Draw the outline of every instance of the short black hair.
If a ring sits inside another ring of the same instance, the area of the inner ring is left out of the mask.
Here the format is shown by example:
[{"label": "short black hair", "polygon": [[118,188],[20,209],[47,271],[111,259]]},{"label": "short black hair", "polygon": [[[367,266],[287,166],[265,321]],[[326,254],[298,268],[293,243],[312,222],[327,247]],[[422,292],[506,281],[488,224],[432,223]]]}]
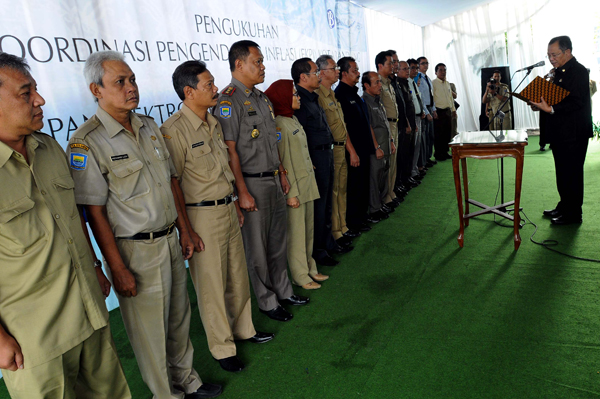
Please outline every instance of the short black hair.
[{"label": "short black hair", "polygon": [[444,66],[442,67],[446,67],[447,66],[443,63],[438,63],[435,67],[435,71],[437,74],[438,68]]},{"label": "short black hair", "polygon": [[421,56],[417,58],[417,63],[420,64],[422,60],[426,60],[428,59],[424,56]]},{"label": "short black hair", "polygon": [[370,87],[372,83],[371,82],[370,73],[375,72],[373,71],[367,71],[362,74],[361,82],[363,90],[364,91],[366,91],[365,84],[368,84]]},{"label": "short black hair", "polygon": [[228,56],[230,68],[231,72],[235,71],[235,63],[238,59],[243,61],[249,56],[251,47],[254,47],[260,50],[260,46],[256,42],[249,40],[243,40],[234,43],[230,48]]},{"label": "short black hair", "polygon": [[379,71],[379,64],[384,65],[387,59],[387,57],[392,57],[392,54],[388,51],[382,51],[376,55],[375,60],[376,67]]},{"label": "short black hair", "polygon": [[347,56],[348,57],[343,57],[338,60],[337,64],[340,68],[340,74],[344,72],[348,72],[350,68],[350,62],[356,62],[356,61],[353,57]]},{"label": "short black hair", "polygon": [[559,37],[555,37],[550,40],[549,45],[551,45],[556,42],[558,42],[559,49],[563,52],[567,50],[572,50],[572,44],[571,39],[567,36],[557,36]]},{"label": "short black hair", "polygon": [[[0,69],[10,69],[21,72],[24,75],[30,75],[30,68],[25,59],[17,56],[0,51]],[[3,83],[0,79],[0,87]]]},{"label": "short black hair", "polygon": [[501,71],[499,70],[494,70],[492,74],[492,75],[497,73],[500,74],[501,74]]},{"label": "short black hair", "polygon": [[187,61],[178,66],[173,73],[172,78],[173,86],[179,98],[183,101],[185,98],[184,87],[189,86],[196,89],[199,81],[198,75],[206,71],[207,71],[206,64],[202,61],[195,61]]},{"label": "short black hair", "polygon": [[310,63],[311,59],[307,57],[295,60],[292,65],[291,70],[291,74],[294,84],[298,84],[300,80],[300,75],[304,73],[310,73],[311,68]]},{"label": "short black hair", "polygon": [[406,61],[409,66],[413,64],[419,65],[417,64],[419,64],[417,60],[413,58],[410,58]]},{"label": "short black hair", "polygon": [[397,54],[398,53],[394,50],[390,49],[391,50],[387,50],[392,56]]}]

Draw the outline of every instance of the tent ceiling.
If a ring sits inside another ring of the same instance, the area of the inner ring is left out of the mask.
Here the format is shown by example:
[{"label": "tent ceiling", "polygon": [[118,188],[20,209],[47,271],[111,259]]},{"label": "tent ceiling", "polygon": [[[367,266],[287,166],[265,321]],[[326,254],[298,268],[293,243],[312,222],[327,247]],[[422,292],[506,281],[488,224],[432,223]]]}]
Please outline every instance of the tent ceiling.
[{"label": "tent ceiling", "polygon": [[374,10],[388,14],[419,26],[425,26],[466,11],[479,5],[488,3],[492,0],[414,0],[410,1],[404,0],[351,0],[355,3]]}]

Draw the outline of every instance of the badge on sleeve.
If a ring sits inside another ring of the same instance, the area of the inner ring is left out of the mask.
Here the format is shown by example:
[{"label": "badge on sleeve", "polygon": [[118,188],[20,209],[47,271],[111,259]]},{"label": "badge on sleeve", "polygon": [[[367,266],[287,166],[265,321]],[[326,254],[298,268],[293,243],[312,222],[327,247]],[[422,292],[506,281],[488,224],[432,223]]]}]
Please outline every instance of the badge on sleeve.
[{"label": "badge on sleeve", "polygon": [[72,169],[77,170],[85,170],[87,163],[88,155],[86,155],[78,153],[71,153],[70,156],[70,165]]},{"label": "badge on sleeve", "polygon": [[227,106],[223,105],[220,108],[220,116],[225,119],[230,118],[231,116],[231,106]]},{"label": "badge on sleeve", "polygon": [[280,142],[281,140],[281,128],[279,127],[276,128],[277,141]]}]

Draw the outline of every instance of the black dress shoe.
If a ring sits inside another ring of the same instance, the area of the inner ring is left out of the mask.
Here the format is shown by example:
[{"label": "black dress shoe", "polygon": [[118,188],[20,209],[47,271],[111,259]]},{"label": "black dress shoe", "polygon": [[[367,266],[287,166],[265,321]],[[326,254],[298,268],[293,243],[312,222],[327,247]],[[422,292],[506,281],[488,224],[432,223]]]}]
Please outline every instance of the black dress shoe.
[{"label": "black dress shoe", "polygon": [[344,247],[345,246],[350,246],[352,243],[352,239],[348,236],[343,236],[336,240],[336,243],[340,246]]},{"label": "black dress shoe", "polygon": [[397,196],[396,198],[392,199],[392,203],[396,204],[396,206],[397,206],[405,200],[404,196]]},{"label": "black dress shoe", "polygon": [[365,223],[361,224],[356,226],[348,227],[352,230],[360,232],[367,232],[371,230],[371,227]]},{"label": "black dress shoe", "polygon": [[418,183],[415,181],[411,181],[410,179],[406,179],[408,180],[403,181],[403,185],[406,187],[411,189],[418,186]]},{"label": "black dress shoe", "polygon": [[543,211],[543,215],[548,217],[555,218],[561,216],[561,212],[557,209],[553,209],[551,210],[545,210]]},{"label": "black dress shoe", "polygon": [[424,179],[424,175],[418,174],[410,178],[412,179],[419,182]]},{"label": "black dress shoe", "polygon": [[327,255],[319,259],[315,259],[316,263],[322,266],[336,266],[340,262],[331,257],[332,256]]},{"label": "black dress shoe", "polygon": [[219,396],[222,392],[222,387],[219,385],[207,383],[203,383],[200,388],[196,391],[192,393],[185,395],[185,399],[194,399],[209,398],[213,398]]},{"label": "black dress shoe", "polygon": [[436,162],[438,161],[436,161],[432,159],[431,159],[426,162],[426,166],[430,168],[438,163]]},{"label": "black dress shoe", "polygon": [[381,221],[389,218],[389,215],[386,214],[380,210],[369,215],[367,219],[368,222],[371,223],[375,224],[380,222]]},{"label": "black dress shoe", "polygon": [[396,197],[389,202],[384,205],[389,208],[394,209],[398,207],[401,201],[399,200],[395,200],[400,197]]},{"label": "black dress shoe", "polygon": [[345,254],[353,250],[355,248],[352,246],[339,246],[339,245],[330,250],[326,251],[331,254],[340,255]]},{"label": "black dress shoe", "polygon": [[540,145],[540,151],[545,151],[546,149],[545,150],[545,145]]},{"label": "black dress shoe", "polygon": [[421,184],[421,181],[413,179],[415,178],[412,178],[412,177],[408,179],[409,182],[418,186],[419,185]]},{"label": "black dress shoe", "polygon": [[245,366],[241,360],[236,356],[232,356],[222,359],[216,359],[219,363],[222,369],[229,372],[237,372],[242,371],[245,367]]},{"label": "black dress shoe", "polygon": [[271,341],[274,337],[275,333],[267,333],[256,331],[256,334],[252,337],[246,340],[253,343],[259,343],[257,344],[265,343]]},{"label": "black dress shoe", "polygon": [[394,212],[394,207],[390,207],[386,205],[382,205],[381,211],[389,215],[390,214]]},{"label": "black dress shoe", "polygon": [[577,224],[581,224],[582,220],[581,216],[577,217],[570,217],[563,215],[562,215],[555,218],[551,219],[551,223],[554,225],[562,225]]},{"label": "black dress shoe", "polygon": [[299,306],[308,304],[310,302],[310,298],[302,296],[296,295],[294,294],[287,298],[281,300],[278,302],[290,305],[294,305]]},{"label": "black dress shoe", "polygon": [[346,232],[342,234],[346,237],[353,238],[359,237],[362,233],[360,231],[352,229],[350,229]]},{"label": "black dress shoe", "polygon": [[292,314],[286,310],[281,306],[277,306],[277,307],[271,310],[267,311],[260,309],[259,310],[270,318],[277,321],[281,321],[283,322],[291,320],[293,318],[293,314]]}]

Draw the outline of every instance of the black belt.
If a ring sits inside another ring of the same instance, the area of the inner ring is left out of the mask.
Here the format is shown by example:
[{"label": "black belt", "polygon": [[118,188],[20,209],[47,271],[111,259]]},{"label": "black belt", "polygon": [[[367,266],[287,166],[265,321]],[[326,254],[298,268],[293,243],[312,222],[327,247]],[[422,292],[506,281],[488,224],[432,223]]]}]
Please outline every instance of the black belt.
[{"label": "black belt", "polygon": [[396,123],[394,122],[396,122],[400,119],[397,118],[387,118],[388,121]]},{"label": "black belt", "polygon": [[242,172],[242,175],[245,177],[271,177],[276,176],[279,174],[279,170],[275,170],[275,171],[264,172],[258,173],[250,173]]},{"label": "black belt", "polygon": [[163,236],[168,235],[174,230],[175,225],[174,221],[167,229],[158,232],[148,233],[138,233],[133,236],[129,237],[119,237],[120,239],[137,240],[149,240],[158,238]]},{"label": "black belt", "polygon": [[337,146],[345,146],[345,142],[335,142],[334,140],[333,144]]},{"label": "black belt", "polygon": [[209,201],[203,201],[199,203],[186,203],[186,206],[193,207],[218,206],[216,205],[228,204],[235,201],[238,198],[232,194],[222,199]]},{"label": "black belt", "polygon": [[333,143],[329,143],[331,144],[327,144],[315,146],[310,148],[312,150],[332,150],[333,148]]}]

